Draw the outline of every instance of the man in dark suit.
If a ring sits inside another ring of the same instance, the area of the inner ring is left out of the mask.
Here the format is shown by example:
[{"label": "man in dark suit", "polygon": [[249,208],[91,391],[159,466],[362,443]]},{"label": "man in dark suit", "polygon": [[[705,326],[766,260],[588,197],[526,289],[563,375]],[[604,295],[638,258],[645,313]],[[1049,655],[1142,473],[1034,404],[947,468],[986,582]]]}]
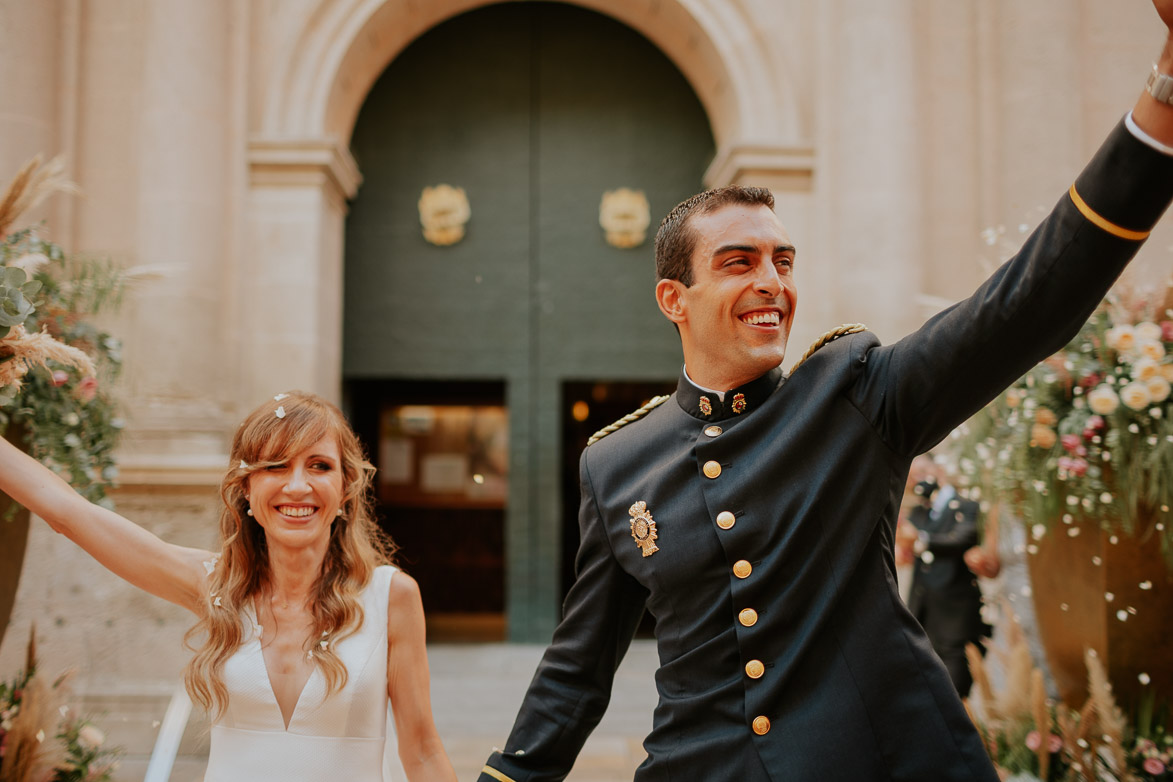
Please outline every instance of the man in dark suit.
[{"label": "man in dark suit", "polygon": [[[685,361],[677,391],[601,432],[581,457],[580,547],[562,621],[536,672],[505,747],[489,757],[480,781],[562,780],[608,704],[614,673],[645,609],[655,616],[660,664],[655,678],[659,696],[637,781],[860,782],[871,780],[996,782],[997,776],[940,660],[897,594],[893,549],[897,512],[910,462],[1078,330],[1173,198],[1173,104],[1161,103],[1161,90],[1144,95],[1022,249],[973,295],[887,347],[860,327],[840,328],[787,376],[780,369],[796,301],[795,248],[776,217],[769,191],[732,186],[694,196],[672,210],[656,234],[657,300],[662,311],[679,329]],[[1157,65],[1173,78],[1172,32]],[[1173,0],[1155,0],[1166,28],[1173,28]]]},{"label": "man in dark suit", "polygon": [[979,545],[978,519],[980,511],[978,503],[961,497],[947,480],[941,467],[928,456],[918,456],[913,462],[911,474],[916,476],[914,491],[918,498],[898,525],[897,546],[904,542],[911,549],[915,564],[907,607],[924,629],[935,651],[944,664],[960,696],[966,698],[973,683],[965,652],[966,645],[972,643],[981,646],[982,639],[990,635],[991,627],[982,620],[982,595],[976,577],[965,561],[966,553]]}]

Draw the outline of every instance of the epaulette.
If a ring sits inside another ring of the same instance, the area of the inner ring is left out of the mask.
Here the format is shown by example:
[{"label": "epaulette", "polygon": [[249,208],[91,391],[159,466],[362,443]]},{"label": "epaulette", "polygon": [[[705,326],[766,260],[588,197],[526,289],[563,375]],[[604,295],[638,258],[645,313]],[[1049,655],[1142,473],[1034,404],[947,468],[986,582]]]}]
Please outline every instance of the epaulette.
[{"label": "epaulette", "polygon": [[641,418],[653,409],[669,399],[668,395],[654,396],[648,403],[611,424],[599,430],[588,439],[587,447],[628,424]]},{"label": "epaulette", "polygon": [[791,375],[819,349],[843,336],[866,331],[867,327],[863,324],[857,323],[851,323],[838,326],[822,335],[810,346],[806,352],[790,370]]}]

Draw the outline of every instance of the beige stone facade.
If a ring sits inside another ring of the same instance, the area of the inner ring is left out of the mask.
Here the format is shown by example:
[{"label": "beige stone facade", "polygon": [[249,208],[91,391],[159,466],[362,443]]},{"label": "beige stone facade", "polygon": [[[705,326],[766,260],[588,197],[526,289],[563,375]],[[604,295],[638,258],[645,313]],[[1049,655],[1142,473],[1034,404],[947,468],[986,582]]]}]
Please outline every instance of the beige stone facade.
[{"label": "beige stone facade", "polygon": [[[171,540],[209,547],[216,513],[215,488],[236,420],[257,401],[282,389],[303,388],[337,399],[341,383],[343,230],[347,203],[359,190],[363,174],[347,149],[350,133],[368,90],[387,65],[419,34],[485,0],[0,0],[0,172],[5,178],[34,153],[64,154],[84,197],[54,200],[42,210],[53,236],[70,250],[107,254],[129,265],[157,265],[161,276],[134,292],[112,329],[125,338],[126,367],[121,392],[130,422],[117,501],[127,514]],[[798,274],[802,295],[792,353],[835,323],[865,321],[886,341],[900,337],[942,303],[962,297],[979,281],[1000,250],[980,241],[982,229],[1003,226],[1009,243],[1061,194],[1110,128],[1135,101],[1164,33],[1150,3],[1140,0],[1108,3],[1030,0],[581,0],[577,4],[620,20],[653,41],[685,74],[708,113],[717,147],[706,184],[753,183],[775,189],[779,213],[800,248]],[[95,694],[168,693],[182,665],[183,612],[126,588],[41,526],[34,530],[11,631],[0,649],[0,673],[16,668],[30,621],[36,620],[48,665],[80,665],[77,687]],[[1137,262],[1139,277],[1157,281],[1173,268],[1173,228],[1167,220]]]}]

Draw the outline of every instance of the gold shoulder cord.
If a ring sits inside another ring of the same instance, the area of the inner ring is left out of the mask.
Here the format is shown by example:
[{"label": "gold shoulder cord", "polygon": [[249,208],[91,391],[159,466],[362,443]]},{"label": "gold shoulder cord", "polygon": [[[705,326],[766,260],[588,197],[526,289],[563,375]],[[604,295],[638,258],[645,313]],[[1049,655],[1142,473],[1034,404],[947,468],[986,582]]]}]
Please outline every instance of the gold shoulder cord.
[{"label": "gold shoulder cord", "polygon": [[815,341],[808,349],[799,361],[795,363],[789,372],[792,374],[808,359],[818,350],[824,346],[844,336],[868,330],[865,324],[853,323],[839,326],[827,332]]},{"label": "gold shoulder cord", "polygon": [[645,405],[611,424],[599,430],[587,440],[588,447],[609,434],[614,432],[632,422],[641,418],[653,409],[669,399],[668,395],[654,397]]}]

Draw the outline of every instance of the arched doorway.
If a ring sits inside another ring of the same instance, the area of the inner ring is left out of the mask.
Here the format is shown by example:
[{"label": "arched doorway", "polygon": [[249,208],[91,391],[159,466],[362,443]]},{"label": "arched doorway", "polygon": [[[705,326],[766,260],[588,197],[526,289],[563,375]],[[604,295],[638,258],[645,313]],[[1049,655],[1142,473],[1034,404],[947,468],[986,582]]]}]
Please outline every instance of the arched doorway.
[{"label": "arched doorway", "polygon": [[[462,14],[428,31],[404,50],[374,84],[356,120],[351,148],[365,180],[346,221],[343,370],[348,406],[385,475],[381,495],[389,528],[404,547],[404,561],[422,585],[429,617],[443,631],[446,616],[459,619],[457,632],[494,632],[505,615],[513,639],[543,639],[555,623],[561,601],[563,545],[573,546],[574,522],[563,510],[565,473],[576,470],[568,438],[610,422],[614,407],[636,407],[654,384],[672,385],[681,361],[676,336],[654,307],[651,238],[656,222],[673,204],[699,189],[715,150],[708,120],[695,93],[676,67],[643,36],[609,17],[562,3],[506,3]],[[443,184],[464,188],[472,214],[462,241],[438,247],[423,238],[417,204],[424,187]],[[652,217],[648,238],[634,249],[611,246],[598,222],[602,195],[621,186],[645,192]],[[610,401],[590,408],[601,387]]]}]

